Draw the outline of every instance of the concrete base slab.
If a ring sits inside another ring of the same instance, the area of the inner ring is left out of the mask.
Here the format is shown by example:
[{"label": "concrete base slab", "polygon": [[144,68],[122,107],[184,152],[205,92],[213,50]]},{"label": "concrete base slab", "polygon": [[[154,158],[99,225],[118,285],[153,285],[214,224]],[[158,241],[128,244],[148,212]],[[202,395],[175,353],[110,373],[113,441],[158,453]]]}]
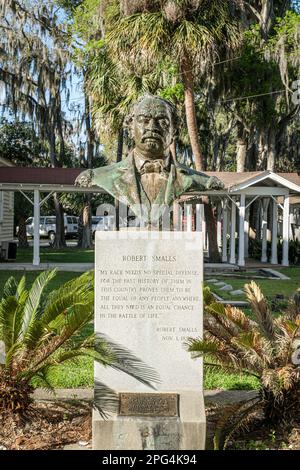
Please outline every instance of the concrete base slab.
[{"label": "concrete base slab", "polygon": [[245,292],[242,290],[234,290],[229,293],[233,296],[236,296],[245,295]]},{"label": "concrete base slab", "polygon": [[275,278],[273,279],[287,280],[291,279],[290,278],[282,273],[278,271],[269,268],[265,268],[261,270],[264,271],[270,274]]},{"label": "concrete base slab", "polygon": [[226,285],[224,286],[219,290],[224,291],[232,291],[233,289],[234,288],[230,285]]},{"label": "concrete base slab", "polygon": [[179,417],[161,417],[121,416],[115,415],[104,421],[96,410],[93,413],[93,450],[204,450],[205,446],[206,432],[206,423],[204,403],[204,398],[202,394],[191,392],[184,392],[180,394],[180,406]]}]

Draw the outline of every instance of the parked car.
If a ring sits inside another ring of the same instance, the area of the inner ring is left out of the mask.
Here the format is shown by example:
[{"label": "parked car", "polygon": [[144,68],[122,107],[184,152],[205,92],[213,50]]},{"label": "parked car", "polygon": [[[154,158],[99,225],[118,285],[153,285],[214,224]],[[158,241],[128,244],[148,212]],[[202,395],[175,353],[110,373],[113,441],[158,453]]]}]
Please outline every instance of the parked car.
[{"label": "parked car", "polygon": [[[55,238],[56,224],[56,216],[40,216],[40,226],[39,231],[40,237],[48,237],[51,242],[53,242]],[[78,233],[78,217],[69,215],[64,215],[65,236],[70,238],[77,237]],[[26,226],[27,236],[33,236],[34,232],[34,220],[32,216],[26,220]]]},{"label": "parked car", "polygon": [[95,232],[98,230],[106,231],[109,230],[113,230],[115,225],[115,218],[116,217],[107,215],[105,216],[92,216],[92,233],[93,239],[95,236]]},{"label": "parked car", "polygon": [[[98,230],[113,230],[115,227],[115,217],[111,215],[111,216],[105,215],[107,216],[92,216],[92,233],[93,239],[95,236],[95,232]],[[139,226],[138,219],[136,216],[132,215],[127,217],[127,220],[125,219],[120,220],[120,228],[129,227],[135,227]]]}]

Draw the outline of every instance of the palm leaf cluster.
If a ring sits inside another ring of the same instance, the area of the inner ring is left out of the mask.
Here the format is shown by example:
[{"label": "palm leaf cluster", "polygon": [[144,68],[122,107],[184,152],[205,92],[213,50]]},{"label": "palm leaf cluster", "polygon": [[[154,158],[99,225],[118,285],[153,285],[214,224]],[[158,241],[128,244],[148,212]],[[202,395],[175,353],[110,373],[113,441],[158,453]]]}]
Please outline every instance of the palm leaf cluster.
[{"label": "palm leaf cluster", "polygon": [[115,54],[126,63],[138,63],[142,57],[144,66],[147,61],[156,62],[158,57],[171,57],[178,65],[187,55],[194,70],[198,64],[211,63],[220,52],[223,46],[234,49],[240,44],[240,33],[238,25],[234,20],[233,12],[238,2],[223,0],[215,2],[204,0],[200,1],[186,0],[163,0],[154,2],[147,1],[141,2],[121,2],[121,12],[115,9],[114,14],[106,15],[109,17],[110,27],[107,33],[108,45]]},{"label": "palm leaf cluster", "polygon": [[[83,356],[90,357],[105,366],[110,366],[135,378],[145,384],[153,387],[153,383],[159,381],[156,373],[133,355],[125,348],[110,341],[102,335],[91,332],[90,324],[94,315],[94,277],[92,272],[85,273],[46,295],[45,291],[57,271],[56,270],[41,273],[33,283],[30,289],[26,289],[25,276],[17,283],[13,277],[9,278],[4,287],[3,295],[0,305],[0,340],[4,349],[4,359],[0,365],[0,412],[15,412],[24,413],[28,411],[32,401],[31,394],[33,390],[32,381],[38,379],[38,383],[51,390],[51,371],[66,361],[74,361]],[[95,405],[102,414],[115,408],[118,402],[116,393],[106,385],[96,382]]]},{"label": "palm leaf cluster", "polygon": [[[259,287],[253,281],[245,286],[246,294],[251,306],[255,321],[250,320],[243,311],[234,307],[217,303],[208,288],[205,289],[204,296],[205,306],[203,339],[191,339],[188,343],[188,348],[193,357],[203,356],[207,361],[207,366],[217,368],[230,372],[236,372],[255,376],[261,382],[258,397],[250,402],[242,402],[222,417],[219,429],[227,430],[223,435],[230,435],[239,426],[247,424],[250,414],[259,408],[263,411],[267,421],[273,424],[280,423],[286,423],[298,413],[300,408],[300,361],[296,360],[300,337],[300,315],[297,296],[291,301],[288,310],[277,318],[273,317],[268,304]],[[218,435],[218,445],[225,442]]]}]

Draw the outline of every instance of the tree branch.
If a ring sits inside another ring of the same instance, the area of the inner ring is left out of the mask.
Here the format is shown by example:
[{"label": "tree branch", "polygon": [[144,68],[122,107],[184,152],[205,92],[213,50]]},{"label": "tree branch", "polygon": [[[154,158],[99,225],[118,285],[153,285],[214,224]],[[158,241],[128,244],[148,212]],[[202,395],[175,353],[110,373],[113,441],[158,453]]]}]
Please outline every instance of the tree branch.
[{"label": "tree branch", "polygon": [[229,105],[224,103],[224,105],[225,109],[226,109],[233,114],[237,121],[241,123],[243,126],[246,132],[250,133],[250,129],[247,125],[243,119],[237,112],[237,111],[232,109]]},{"label": "tree branch", "polygon": [[256,19],[261,23],[262,18],[260,14],[252,5],[247,2],[244,2],[246,7],[247,7]]}]

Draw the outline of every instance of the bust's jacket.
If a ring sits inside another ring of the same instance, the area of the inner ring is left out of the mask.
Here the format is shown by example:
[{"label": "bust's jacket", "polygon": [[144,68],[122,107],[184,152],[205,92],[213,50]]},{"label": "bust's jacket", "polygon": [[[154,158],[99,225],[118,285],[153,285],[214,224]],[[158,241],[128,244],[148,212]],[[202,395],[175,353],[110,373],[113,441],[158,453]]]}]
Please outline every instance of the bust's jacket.
[{"label": "bust's jacket", "polygon": [[134,162],[134,150],[125,159],[120,162],[107,166],[85,171],[81,173],[77,178],[75,184],[88,187],[97,186],[102,188],[119,201],[131,207],[133,211],[138,217],[142,217],[139,206],[143,205],[150,214],[152,204],[153,205],[161,206],[165,205],[169,206],[184,193],[195,190],[202,191],[213,189],[220,189],[224,186],[216,177],[210,177],[204,173],[193,170],[179,163],[168,157],[169,162],[165,180],[155,200],[151,204],[139,181],[139,175]]}]

